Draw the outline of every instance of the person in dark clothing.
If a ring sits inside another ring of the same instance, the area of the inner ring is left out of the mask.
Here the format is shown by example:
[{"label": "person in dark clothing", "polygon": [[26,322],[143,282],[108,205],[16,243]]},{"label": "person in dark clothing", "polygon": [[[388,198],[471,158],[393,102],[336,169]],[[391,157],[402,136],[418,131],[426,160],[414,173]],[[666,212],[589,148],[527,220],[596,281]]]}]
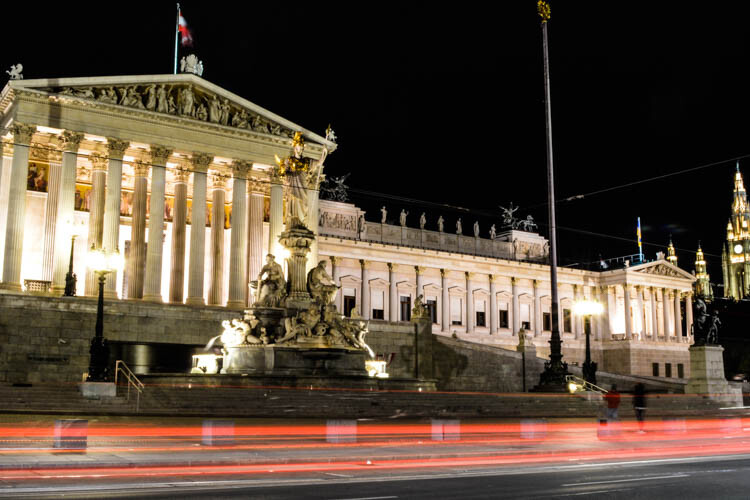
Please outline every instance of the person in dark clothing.
[{"label": "person in dark clothing", "polygon": [[639,433],[644,433],[644,422],[646,406],[645,387],[642,383],[638,383],[634,389],[634,394],[632,402],[639,427]]}]

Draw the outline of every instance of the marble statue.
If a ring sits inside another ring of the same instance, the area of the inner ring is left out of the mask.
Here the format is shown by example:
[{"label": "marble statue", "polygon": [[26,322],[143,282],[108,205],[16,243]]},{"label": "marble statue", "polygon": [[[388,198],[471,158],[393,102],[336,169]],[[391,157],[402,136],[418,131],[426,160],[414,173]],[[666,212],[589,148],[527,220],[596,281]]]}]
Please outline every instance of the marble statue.
[{"label": "marble statue", "polygon": [[9,80],[20,80],[24,78],[22,73],[23,67],[21,63],[15,65],[11,65],[10,70],[6,70],[6,72],[9,76]]},{"label": "marble statue", "polygon": [[380,209],[381,213],[381,224],[385,224],[386,223],[387,215],[387,210],[385,206],[384,206]]},{"label": "marble statue", "polygon": [[203,69],[203,63],[199,60],[195,54],[190,54],[190,55],[182,57],[180,63],[180,71],[183,73],[192,73],[202,77]]},{"label": "marble statue", "polygon": [[426,306],[423,300],[423,295],[420,294],[416,297],[411,313],[413,321],[428,318],[428,311]]},{"label": "marble statue", "polygon": [[162,113],[169,113],[170,111],[167,96],[167,91],[165,85],[161,84],[156,91],[156,99],[157,103],[156,107],[156,111]]},{"label": "marble statue", "polygon": [[400,220],[400,224],[402,227],[406,227],[406,219],[408,215],[409,212],[402,209],[399,219]]},{"label": "marble statue", "polygon": [[337,138],[336,135],[333,130],[329,124],[326,130],[325,135],[325,139],[331,142],[336,143]]},{"label": "marble statue", "polygon": [[259,115],[254,115],[252,119],[250,124],[251,128],[255,131],[262,132],[267,132],[267,128],[264,123],[262,119]]},{"label": "marble statue", "polygon": [[191,86],[187,86],[179,91],[177,104],[179,108],[179,114],[185,116],[194,117],[195,97]]},{"label": "marble statue", "polygon": [[461,218],[458,218],[456,224],[456,234],[458,235],[462,235],[462,225]]},{"label": "marble statue", "polygon": [[490,238],[491,240],[495,240],[497,235],[496,231],[496,227],[493,223],[490,229]]},{"label": "marble statue", "polygon": [[512,229],[515,225],[517,220],[514,214],[521,207],[514,207],[512,201],[511,202],[509,208],[504,208],[506,207],[499,206],[502,212],[503,222],[503,227],[509,227]]},{"label": "marble statue", "polygon": [[177,106],[175,102],[173,95],[169,95],[168,98],[168,110],[169,114],[176,114],[177,112]]},{"label": "marble statue", "polygon": [[721,324],[718,311],[714,310],[712,313],[710,320],[710,324],[707,330],[706,339],[706,344],[713,345],[718,344],[718,331]]},{"label": "marble statue", "polygon": [[201,103],[196,110],[195,115],[196,118],[202,121],[207,121],[209,114],[209,113],[206,107],[203,103]]},{"label": "marble statue", "polygon": [[107,103],[112,104],[117,104],[118,100],[116,91],[115,91],[114,87],[108,87],[100,90],[100,94],[97,98],[98,101]]},{"label": "marble statue", "polygon": [[234,114],[231,122],[232,126],[245,129],[248,128],[248,113],[243,109]]},{"label": "marble statue", "polygon": [[156,108],[156,101],[157,103],[156,94],[156,85],[152,84],[147,86],[145,91],[146,93],[146,102],[145,107],[147,110],[154,111]]},{"label": "marble statue", "polygon": [[307,288],[314,301],[323,306],[330,304],[335,297],[337,291],[340,287],[336,285],[331,277],[326,270],[326,261],[322,260],[309,272],[307,278]]},{"label": "marble statue", "polygon": [[531,215],[527,215],[526,219],[519,221],[518,227],[524,230],[524,231],[528,231],[532,232],[537,229],[537,225]]},{"label": "marble statue", "polygon": [[220,112],[219,123],[222,125],[228,125],[230,112],[230,107],[228,99],[224,98],[221,103],[220,108]]},{"label": "marble statue", "polygon": [[479,238],[480,234],[480,229],[478,221],[475,221],[473,228],[475,238]]},{"label": "marble statue", "polygon": [[440,215],[437,221],[438,229],[441,234],[444,230],[444,218],[441,216]]},{"label": "marble statue", "polygon": [[212,123],[219,123],[221,114],[221,104],[218,98],[214,95],[211,99],[208,100],[208,120]]},{"label": "marble statue", "polygon": [[424,230],[426,223],[426,216],[424,212],[423,212],[420,217],[419,221],[420,227],[420,229]]},{"label": "marble statue", "polygon": [[266,258],[266,263],[262,268],[257,279],[258,299],[255,305],[257,307],[278,307],[286,293],[286,283],[281,265],[275,262],[275,256],[269,253]]},{"label": "marble statue", "polygon": [[358,222],[357,227],[360,238],[364,238],[366,234],[367,230],[367,225],[364,214],[360,214],[358,218]]}]

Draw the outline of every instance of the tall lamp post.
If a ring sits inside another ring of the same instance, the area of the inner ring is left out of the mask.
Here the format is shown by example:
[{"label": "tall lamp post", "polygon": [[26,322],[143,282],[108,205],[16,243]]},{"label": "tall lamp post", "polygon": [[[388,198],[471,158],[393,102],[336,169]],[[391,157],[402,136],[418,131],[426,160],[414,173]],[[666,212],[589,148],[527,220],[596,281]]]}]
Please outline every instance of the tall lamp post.
[{"label": "tall lamp post", "polygon": [[551,18],[549,4],[543,0],[539,0],[537,6],[540,17],[543,43],[544,86],[545,90],[544,96],[546,120],[547,189],[548,193],[549,221],[549,247],[551,298],[551,328],[549,361],[545,362],[544,370],[540,376],[540,384],[534,390],[541,392],[566,392],[567,363],[562,362],[562,343],[559,327],[559,306],[557,276],[557,251],[555,205],[553,159],[551,111],[547,21]]},{"label": "tall lamp post", "polygon": [[71,243],[69,268],[65,278],[65,288],[63,296],[70,297],[76,296],[77,277],[73,271],[74,251],[74,246],[76,238],[79,236],[80,226],[76,226],[74,222],[70,221],[68,224],[71,236]]},{"label": "tall lamp post", "polygon": [[95,335],[92,339],[90,349],[90,359],[87,382],[103,382],[107,380],[109,367],[109,345],[103,335],[103,315],[104,293],[104,284],[108,273],[117,271],[122,268],[122,260],[119,252],[108,252],[103,249],[91,249],[88,255],[89,268],[98,276],[99,286],[98,302]]},{"label": "tall lamp post", "polygon": [[591,360],[590,345],[591,321],[592,317],[602,314],[603,310],[603,305],[596,301],[586,300],[582,300],[574,303],[573,307],[575,314],[584,318],[585,344],[585,360],[582,367],[583,377],[586,382],[596,385],[596,374],[597,364]]}]

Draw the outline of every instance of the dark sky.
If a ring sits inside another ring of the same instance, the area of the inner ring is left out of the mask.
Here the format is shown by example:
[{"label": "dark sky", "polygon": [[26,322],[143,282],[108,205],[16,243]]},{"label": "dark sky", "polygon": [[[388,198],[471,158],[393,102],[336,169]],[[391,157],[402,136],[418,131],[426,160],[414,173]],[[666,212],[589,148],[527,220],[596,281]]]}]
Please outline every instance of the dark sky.
[{"label": "dark sky", "polygon": [[[427,211],[429,228],[442,213],[450,229],[459,214],[468,228],[479,217],[484,234],[495,219],[486,216],[511,201],[546,224],[546,176],[541,33],[534,0],[506,2],[397,2],[244,2],[242,7],[218,2],[182,1],[183,13],[194,33],[195,51],[205,64],[204,78],[321,134],[330,121],[339,136],[339,150],[326,162],[329,177],[351,172],[348,184],[354,189],[467,208],[470,213],[394,200],[384,201],[393,215],[405,207],[414,226],[421,211]],[[636,253],[635,236],[636,217],[642,217],[644,242],[663,246],[672,232],[682,267],[692,271],[696,242],[702,239],[714,281],[722,281],[718,258],[730,207],[735,158],[750,154],[747,123],[749,107],[747,7],[740,3],[610,2],[553,2],[549,27],[557,200],[717,162],[717,166],[557,204],[560,251],[564,263]],[[0,68],[22,61],[26,78],[170,73],[173,59],[175,3],[166,2],[96,3],[77,2],[64,8],[45,8],[36,3],[12,2],[4,7],[4,28],[0,33]],[[354,202],[367,209],[369,220],[378,220],[382,197],[355,193]],[[588,236],[564,228],[596,232],[610,237]],[[660,248],[646,245],[648,258]],[[750,157],[740,164],[750,173]]]}]

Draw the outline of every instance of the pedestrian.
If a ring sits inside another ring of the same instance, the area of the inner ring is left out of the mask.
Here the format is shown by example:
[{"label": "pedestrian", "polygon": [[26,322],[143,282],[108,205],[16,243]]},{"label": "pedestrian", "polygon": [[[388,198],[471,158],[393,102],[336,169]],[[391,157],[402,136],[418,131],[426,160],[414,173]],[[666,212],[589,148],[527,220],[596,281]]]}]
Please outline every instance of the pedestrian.
[{"label": "pedestrian", "polygon": [[613,384],[610,391],[603,395],[607,405],[606,413],[606,417],[608,421],[613,421],[618,420],[618,410],[620,403],[620,394],[617,390],[616,384]]},{"label": "pedestrian", "polygon": [[644,421],[645,417],[646,403],[645,387],[642,383],[638,383],[634,388],[633,405],[639,428],[638,433],[645,433],[644,427],[645,423]]}]

